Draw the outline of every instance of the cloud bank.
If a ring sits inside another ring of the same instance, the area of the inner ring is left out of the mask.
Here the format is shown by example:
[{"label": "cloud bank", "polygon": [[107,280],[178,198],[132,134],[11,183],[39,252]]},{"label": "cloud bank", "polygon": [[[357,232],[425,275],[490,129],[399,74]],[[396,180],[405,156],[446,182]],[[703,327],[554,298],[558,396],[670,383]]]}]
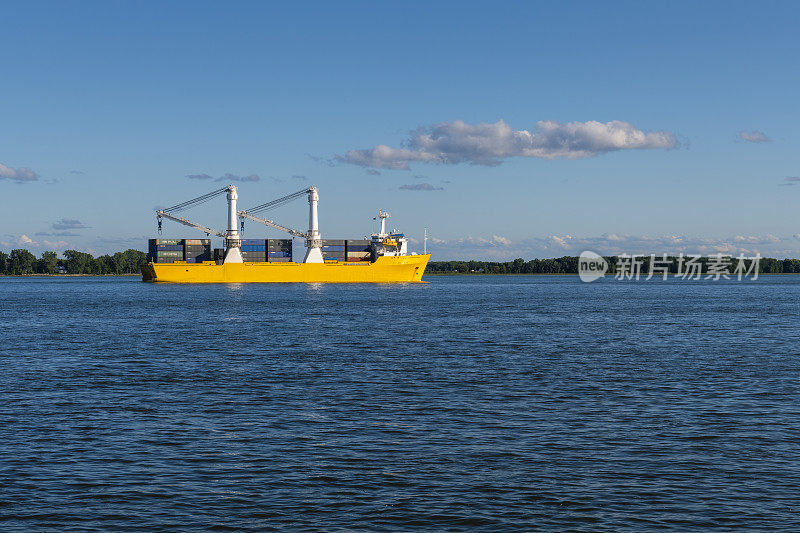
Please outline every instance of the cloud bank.
[{"label": "cloud bank", "polygon": [[213,180],[216,182],[228,181],[226,182],[255,182],[260,181],[260,176],[253,174],[246,176],[240,176],[229,173],[227,173],[216,179],[207,174],[194,174],[185,176],[189,179],[198,180]]},{"label": "cloud bank", "polygon": [[413,131],[400,149],[378,144],[372,148],[347,151],[344,156],[336,156],[337,161],[366,167],[407,170],[412,162],[440,164],[454,164],[465,163],[490,166],[497,166],[505,159],[513,157],[552,159],[558,158],[569,159],[587,158],[614,151],[644,149],[665,149],[676,148],[679,144],[675,134],[664,131],[645,132],[626,122],[614,121],[603,123],[597,121],[561,123],[553,121],[539,121],[532,130],[514,130],[503,120],[493,123],[468,124],[458,120],[421,127]]},{"label": "cloud bank", "polygon": [[56,230],[70,230],[85,229],[89,227],[80,221],[75,219],[67,219],[63,218],[52,225],[52,228]]},{"label": "cloud bank", "polygon": [[0,163],[0,179],[4,179],[20,183],[25,183],[38,180],[39,176],[31,169],[26,167],[12,168]]},{"label": "cloud bank", "polygon": [[739,132],[739,136],[742,140],[753,143],[760,143],[771,142],[772,139],[762,132],[757,130],[749,131],[745,131],[743,130]]},{"label": "cloud bank", "polygon": [[63,250],[70,245],[65,241],[61,240],[55,241],[44,240],[40,241],[36,241],[24,234],[19,236],[7,235],[8,240],[0,240],[0,246],[9,250],[13,248],[24,248],[34,252],[40,252],[46,250]]},{"label": "cloud bank", "polygon": [[696,254],[707,255],[720,253],[736,256],[743,254],[749,257],[758,253],[765,257],[797,257],[800,253],[800,234],[782,238],[771,234],[761,235],[735,235],[723,238],[713,238],[679,235],[647,236],[643,235],[604,234],[597,236],[579,236],[566,234],[512,240],[493,234],[491,238],[469,236],[451,240],[429,237],[428,250],[434,254],[434,260],[509,260],[519,257],[526,259],[568,256],[578,256],[582,251],[589,250],[605,255],[634,254]]}]

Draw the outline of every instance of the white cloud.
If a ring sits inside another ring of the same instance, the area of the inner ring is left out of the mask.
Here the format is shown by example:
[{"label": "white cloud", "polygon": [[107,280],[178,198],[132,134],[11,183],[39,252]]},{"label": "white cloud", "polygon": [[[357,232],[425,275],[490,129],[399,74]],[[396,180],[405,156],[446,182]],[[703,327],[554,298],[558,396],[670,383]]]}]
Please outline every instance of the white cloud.
[{"label": "white cloud", "polygon": [[781,239],[776,236],[771,234],[768,234],[764,236],[745,236],[737,235],[732,238],[733,241],[738,243],[761,244],[765,244],[776,243],[781,242]]},{"label": "white cloud", "polygon": [[10,235],[6,235],[7,238],[0,242],[0,246],[7,249],[16,248],[22,248],[27,249],[37,255],[43,251],[49,250],[62,251],[70,247],[70,244],[64,240],[50,240],[44,239],[40,241],[35,240],[27,235],[23,234],[18,236]]},{"label": "white cloud", "polygon": [[458,120],[417,128],[400,149],[378,144],[373,148],[347,151],[344,156],[336,156],[337,161],[368,167],[395,169],[408,169],[411,162],[446,164],[466,163],[491,166],[498,165],[508,157],[525,157],[551,159],[558,158],[571,159],[586,158],[613,151],[640,149],[666,149],[678,147],[676,135],[665,131],[645,132],[626,122],[614,121],[603,123],[597,121],[561,123],[553,121],[539,121],[532,130],[513,130],[503,119],[493,124],[485,123],[474,125]]},{"label": "white cloud", "polygon": [[15,168],[9,167],[0,163],[0,179],[6,179],[20,183],[24,183],[38,180],[39,176],[32,170],[26,167]]},{"label": "white cloud", "polygon": [[573,238],[569,235],[566,235],[563,237],[553,235],[548,237],[548,239],[552,246],[563,248],[570,248],[570,242]]},{"label": "white cloud", "polygon": [[772,139],[762,132],[757,130],[749,131],[743,131],[745,130],[739,132],[739,137],[743,140],[749,142],[756,143],[760,143],[771,142]]},{"label": "white cloud", "polygon": [[[561,237],[554,235],[547,237],[542,250],[560,253],[564,252],[577,253],[586,249],[605,255],[617,255],[623,253],[659,254],[696,253],[704,254],[719,253],[752,255],[759,252],[763,255],[771,254],[775,256],[798,255],[799,251],[786,246],[791,241],[769,234],[760,236],[752,235],[738,235],[728,238],[712,238],[671,235],[652,237],[645,235],[627,235],[605,234],[598,237],[587,237],[579,238],[568,235]],[[536,248],[536,238],[526,243]]]}]

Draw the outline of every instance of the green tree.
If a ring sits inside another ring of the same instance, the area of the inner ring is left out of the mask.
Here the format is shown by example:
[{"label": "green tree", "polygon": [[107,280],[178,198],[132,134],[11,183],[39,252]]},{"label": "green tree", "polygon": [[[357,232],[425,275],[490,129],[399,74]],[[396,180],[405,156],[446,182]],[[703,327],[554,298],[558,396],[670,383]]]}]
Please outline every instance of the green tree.
[{"label": "green tree", "polygon": [[34,268],[36,264],[36,258],[30,251],[23,249],[13,249],[9,257],[9,272],[16,275],[31,274],[34,272]]},{"label": "green tree", "polygon": [[124,270],[116,273],[121,274],[127,274],[140,273],[142,265],[147,264],[147,257],[146,253],[133,249],[129,249],[123,252],[124,262]]},{"label": "green tree", "polygon": [[45,274],[54,274],[57,272],[58,258],[56,252],[50,251],[44,251],[41,258],[37,261],[37,272]]},{"label": "green tree", "polygon": [[0,252],[0,275],[8,274],[9,273],[8,268],[8,261],[9,259],[7,254],[3,252]]},{"label": "green tree", "polygon": [[71,274],[92,274],[95,267],[93,255],[83,252],[79,252],[75,250],[65,250],[64,254],[67,264],[67,272]]},{"label": "green tree", "polygon": [[99,257],[95,260],[96,265],[95,272],[102,275],[116,274],[115,264],[113,258],[108,255],[104,255]]}]

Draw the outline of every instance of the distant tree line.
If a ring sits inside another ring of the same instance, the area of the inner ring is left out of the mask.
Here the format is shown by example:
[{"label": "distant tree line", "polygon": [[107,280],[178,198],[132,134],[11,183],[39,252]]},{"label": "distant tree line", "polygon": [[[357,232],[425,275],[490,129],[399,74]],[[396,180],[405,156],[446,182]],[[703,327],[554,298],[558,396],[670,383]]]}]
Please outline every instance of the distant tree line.
[{"label": "distant tree line", "polygon": [[[142,265],[147,263],[147,255],[143,252],[132,249],[110,255],[95,257],[88,253],[72,250],[64,251],[63,258],[59,258],[57,253],[52,251],[44,251],[39,258],[26,249],[15,249],[8,253],[0,252],[0,275],[57,274],[61,272],[69,274],[113,275],[135,274],[139,273]],[[435,274],[578,274],[578,257],[565,256],[558,258],[525,260],[521,258],[506,262],[474,261],[429,261],[426,273]],[[788,259],[760,258],[758,272],[765,274],[800,273],[800,259]],[[617,270],[618,256],[608,256],[604,258],[609,264],[608,273],[614,274]],[[679,268],[678,257],[667,257],[669,273],[677,273]],[[650,269],[650,256],[646,255],[641,258],[641,274],[647,274]],[[701,257],[697,262],[701,264],[703,273],[708,272],[709,257]],[[733,272],[738,258],[732,257],[728,272]]]},{"label": "distant tree line", "polygon": [[[433,261],[428,263],[426,274],[457,274],[461,273],[484,274],[578,274],[578,257],[565,256],[558,258],[525,260],[521,258],[506,262],[468,261]],[[786,259],[760,258],[758,272],[768,274],[793,273],[800,273],[800,259]],[[604,258],[609,265],[608,273],[613,274],[617,271],[618,256],[608,256]],[[679,268],[679,262],[677,257],[667,257],[669,273],[677,273]],[[650,270],[650,254],[642,257],[641,274],[647,274]],[[702,257],[697,261],[702,267],[702,272],[706,274],[710,257]],[[738,262],[738,258],[732,257],[728,271],[733,272]],[[751,261],[744,262],[749,267]],[[686,271],[685,262],[682,271]],[[656,260],[662,259],[657,255]]]},{"label": "distant tree line", "polygon": [[14,249],[8,254],[0,251],[0,275],[56,274],[60,273],[75,274],[111,275],[134,274],[140,272],[141,266],[147,262],[146,253],[132,249],[110,255],[95,257],[88,253],[71,250],[64,251],[63,258],[59,258],[57,253],[52,251],[44,251],[39,258],[26,249]]}]

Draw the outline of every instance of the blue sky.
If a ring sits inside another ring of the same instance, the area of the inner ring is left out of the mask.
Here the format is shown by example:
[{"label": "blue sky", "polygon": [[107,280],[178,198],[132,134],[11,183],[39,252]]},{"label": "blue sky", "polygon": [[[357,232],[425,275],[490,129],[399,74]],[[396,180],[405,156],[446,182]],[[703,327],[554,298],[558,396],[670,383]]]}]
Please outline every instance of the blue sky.
[{"label": "blue sky", "polygon": [[[222,183],[186,178],[190,175],[258,177],[258,181],[239,181],[242,208],[315,184],[321,189],[320,220],[324,238],[358,237],[370,231],[378,207],[391,212],[390,223],[418,240],[427,226],[435,259],[573,256],[588,248],[602,253],[725,252],[800,257],[800,225],[796,216],[800,192],[798,145],[800,54],[796,28],[800,7],[795,3],[680,2],[560,3],[288,3],[23,2],[4,4],[0,72],[0,250],[23,246],[32,250],[76,248],[100,253],[132,247],[143,249],[155,230],[154,206],[174,204],[212,190]],[[188,213],[189,218],[221,229],[226,222],[223,200]],[[308,218],[304,201],[275,211],[274,219],[302,229]],[[195,236],[191,229],[165,223],[165,236]],[[280,236],[249,225],[246,237]]]}]

